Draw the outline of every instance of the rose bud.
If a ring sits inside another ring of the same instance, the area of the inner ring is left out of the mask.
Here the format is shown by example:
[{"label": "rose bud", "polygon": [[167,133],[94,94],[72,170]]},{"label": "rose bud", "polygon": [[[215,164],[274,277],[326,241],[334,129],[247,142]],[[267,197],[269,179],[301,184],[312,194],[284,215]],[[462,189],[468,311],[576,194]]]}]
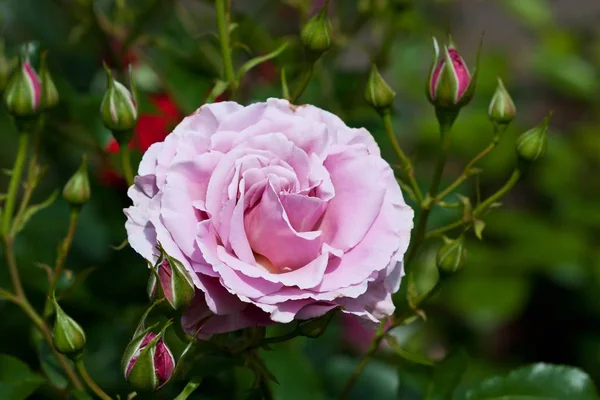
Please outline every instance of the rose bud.
[{"label": "rose bud", "polygon": [[115,138],[119,144],[126,143],[130,140],[130,131],[136,126],[138,118],[138,114],[134,83],[131,74],[131,67],[130,70],[130,79],[132,87],[131,93],[124,85],[113,78],[112,73],[109,68],[105,65],[107,76],[107,89],[102,102],[100,110],[102,120],[106,127],[112,131]]},{"label": "rose bud", "polygon": [[436,257],[436,264],[439,270],[440,274],[451,274],[461,269],[464,265],[466,257],[466,251],[464,243],[464,237],[460,236],[459,238],[452,240],[447,239],[445,244],[438,250]]},{"label": "rose bud", "polygon": [[373,64],[365,92],[365,96],[367,103],[376,109],[380,113],[386,112],[392,104],[396,94],[386,82],[380,74],[375,64]]},{"label": "rose bud", "polygon": [[488,113],[489,119],[494,123],[502,125],[508,125],[514,118],[516,114],[516,108],[513,101],[500,78],[498,76],[498,84],[489,106]]},{"label": "rose bud", "polygon": [[[148,284],[148,295],[151,300],[155,300],[164,296],[174,310],[182,310],[188,306],[191,302],[195,292],[195,288],[192,279],[183,266],[179,261],[167,256],[155,267],[155,271],[151,273]],[[160,285],[156,284],[160,281]]]},{"label": "rose bud", "polygon": [[6,107],[10,114],[17,117],[28,117],[33,116],[39,113],[41,106],[41,102],[42,92],[40,79],[30,62],[29,58],[23,54],[21,64],[17,67],[8,83],[4,96]]},{"label": "rose bud", "polygon": [[549,117],[548,115],[540,125],[529,130],[518,137],[516,143],[516,151],[519,159],[527,163],[532,163],[539,159],[545,153],[547,146],[547,138],[549,126]]},{"label": "rose bud", "polygon": [[433,37],[435,56],[428,80],[427,91],[427,95],[430,102],[437,108],[441,109],[458,110],[469,102],[473,96],[476,82],[475,75],[472,78],[466,64],[451,41],[449,46],[444,46],[444,52],[440,56],[440,50],[437,40]]},{"label": "rose bud", "polygon": [[63,190],[63,197],[72,208],[79,208],[89,201],[91,196],[91,192],[87,169],[87,159],[84,154],[80,167],[72,176],[66,184]]},{"label": "rose bud", "polygon": [[41,56],[40,67],[40,71],[39,75],[41,82],[41,108],[46,110],[50,109],[57,105],[59,101],[59,95],[57,89],[51,76],[48,68],[46,58],[48,53],[44,52]]},{"label": "rose bud", "polygon": [[86,336],[81,326],[65,313],[59,305],[53,295],[53,302],[55,310],[55,324],[53,330],[53,346],[58,352],[67,356],[72,359],[78,359],[81,355],[83,349],[86,343]]},{"label": "rose bud", "polygon": [[142,392],[146,392],[159,389],[171,378],[175,365],[175,361],[171,352],[164,342],[161,331],[158,335],[152,332],[146,331],[133,339],[126,349],[122,365],[124,376],[130,385],[137,391]]},{"label": "rose bud", "polygon": [[331,48],[332,43],[331,38],[331,24],[327,14],[328,6],[328,2],[326,2],[319,12],[308,21],[301,31],[301,40],[305,48],[309,51],[315,54],[317,58],[323,53]]}]

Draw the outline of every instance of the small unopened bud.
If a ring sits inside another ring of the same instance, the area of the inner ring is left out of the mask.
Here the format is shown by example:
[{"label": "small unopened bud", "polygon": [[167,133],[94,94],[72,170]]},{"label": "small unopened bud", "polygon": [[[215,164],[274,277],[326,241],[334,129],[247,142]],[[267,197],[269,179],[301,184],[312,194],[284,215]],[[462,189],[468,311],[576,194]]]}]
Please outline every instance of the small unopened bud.
[{"label": "small unopened bud", "polygon": [[436,108],[452,110],[457,110],[469,103],[474,94],[476,81],[475,76],[472,77],[466,64],[451,41],[449,45],[444,47],[444,51],[440,55],[440,50],[437,40],[433,37],[435,58],[432,64],[427,85],[427,96],[429,100]]},{"label": "small unopened bud", "polygon": [[460,236],[459,238],[452,240],[447,240],[445,244],[439,249],[436,258],[436,263],[441,274],[451,274],[461,269],[464,265],[466,257],[466,251],[464,241],[464,237]]},{"label": "small unopened bud", "polygon": [[53,302],[55,310],[55,324],[53,330],[53,346],[58,352],[65,355],[74,360],[78,359],[81,355],[86,343],[86,336],[81,326],[65,313],[59,305],[53,296]]},{"label": "small unopened bud", "polygon": [[192,278],[181,262],[165,254],[163,260],[155,267],[155,271],[151,273],[149,280],[147,289],[150,300],[156,300],[164,296],[173,309],[179,311],[187,307],[191,302],[195,292],[195,287]]},{"label": "small unopened bud", "polygon": [[489,118],[492,122],[503,125],[509,124],[514,118],[516,114],[516,108],[512,99],[500,78],[498,78],[498,84],[489,106],[488,113]]},{"label": "small unopened bud", "polygon": [[534,162],[544,155],[547,147],[547,140],[549,125],[549,120],[550,116],[547,116],[541,124],[525,132],[518,137],[516,143],[516,150],[517,154],[521,160],[527,163],[532,163]]},{"label": "small unopened bud", "polygon": [[318,56],[330,49],[332,45],[331,34],[331,24],[327,14],[328,6],[328,2],[326,2],[322,9],[306,23],[301,32],[301,41],[306,49]]},{"label": "small unopened bud", "polygon": [[8,112],[16,117],[30,117],[36,115],[40,112],[42,91],[40,79],[30,62],[28,57],[23,56],[19,66],[15,70],[6,88],[4,95],[4,99]]},{"label": "small unopened bud", "polygon": [[124,377],[127,381],[136,391],[143,392],[153,391],[158,389],[168,382],[172,375],[175,367],[175,361],[171,352],[164,342],[161,331],[158,335],[152,332],[145,331],[134,338],[127,347],[125,353],[122,365]]},{"label": "small unopened bud", "polygon": [[91,192],[87,169],[87,160],[85,155],[79,168],[66,184],[63,190],[63,197],[72,208],[79,208],[88,202],[91,196]]},{"label": "small unopened bud", "polygon": [[40,67],[40,71],[39,75],[41,82],[41,108],[45,110],[51,109],[57,105],[59,101],[59,95],[56,87],[49,71],[46,58],[48,53],[44,52],[41,56]]},{"label": "small unopened bud", "polygon": [[102,102],[100,110],[102,120],[106,127],[112,131],[116,139],[119,144],[126,143],[130,140],[129,135],[120,135],[124,132],[129,132],[136,126],[138,118],[137,102],[135,96],[135,89],[131,75],[131,67],[130,70],[130,77],[132,88],[131,93],[124,85],[113,78],[112,73],[109,68],[105,66],[107,74],[107,89]]},{"label": "small unopened bud", "polygon": [[365,92],[366,101],[380,113],[384,112],[389,109],[392,104],[396,94],[383,78],[380,74],[375,64],[373,64]]},{"label": "small unopened bud", "polygon": [[321,336],[326,330],[333,317],[340,308],[334,308],[334,309],[319,317],[315,318],[305,321],[299,322],[298,328],[300,335],[311,338],[317,338]]}]

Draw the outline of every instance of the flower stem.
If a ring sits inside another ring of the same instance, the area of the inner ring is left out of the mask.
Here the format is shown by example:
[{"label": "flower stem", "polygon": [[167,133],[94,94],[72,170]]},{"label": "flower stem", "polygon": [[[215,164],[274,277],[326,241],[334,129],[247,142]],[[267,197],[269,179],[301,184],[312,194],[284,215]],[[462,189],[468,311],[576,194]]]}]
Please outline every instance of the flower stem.
[{"label": "flower stem", "polygon": [[406,255],[405,261],[408,265],[416,254],[425,237],[426,228],[430,212],[432,208],[435,204],[433,200],[436,198],[438,192],[442,174],[445,166],[450,147],[451,139],[451,128],[456,116],[444,119],[438,114],[440,122],[441,148],[435,168],[430,189],[421,207],[422,209],[415,231],[413,242]]},{"label": "flower stem", "polygon": [[[492,204],[498,200],[514,187],[514,186],[522,174],[519,168],[515,168],[508,181],[499,190],[477,206],[473,211],[471,217],[473,220],[481,216]],[[441,235],[462,225],[466,222],[463,218],[429,232],[425,235],[425,239],[427,239]]]},{"label": "flower stem", "polygon": [[65,264],[66,258],[73,240],[79,216],[79,209],[72,209],[70,215],[69,225],[67,233],[65,237],[62,241],[59,247],[53,273],[51,278],[43,315],[46,319],[51,313],[52,309],[50,300],[56,288],[56,284],[62,273]]},{"label": "flower stem", "polygon": [[299,99],[302,95],[306,89],[312,77],[314,70],[314,62],[309,62],[305,70],[300,78],[300,81],[293,94],[289,100],[291,104],[295,104]]},{"label": "flower stem", "polygon": [[133,185],[134,181],[134,175],[131,166],[131,156],[130,158],[131,153],[129,147],[127,143],[123,144],[120,144],[120,152],[121,164],[124,176],[128,185],[129,186]]},{"label": "flower stem", "polygon": [[88,386],[100,399],[105,400],[112,400],[111,397],[106,394],[94,381],[89,375],[87,371],[84,363],[82,358],[79,358],[75,363],[76,367],[79,372],[81,376]]},{"label": "flower stem", "polygon": [[230,17],[228,8],[225,0],[215,0],[215,4],[217,15],[217,21],[221,51],[223,62],[225,80],[229,83],[232,94],[237,88],[237,84],[232,59],[230,42],[229,21]]},{"label": "flower stem", "polygon": [[382,114],[385,130],[394,150],[400,160],[400,166],[408,178],[411,187],[416,197],[419,207],[424,199],[423,198],[421,191],[416,181],[412,164],[402,149],[396,137],[392,123],[391,114],[388,110]]},{"label": "flower stem", "polygon": [[12,172],[8,190],[7,197],[4,209],[2,213],[2,232],[5,237],[10,233],[11,221],[13,214],[19,189],[21,176],[23,171],[27,153],[29,138],[29,134],[25,132],[20,132],[18,140],[18,146],[17,155]]},{"label": "flower stem", "polygon": [[201,382],[199,381],[191,381],[189,382],[188,382],[184,389],[182,391],[174,400],[185,400],[199,387]]}]

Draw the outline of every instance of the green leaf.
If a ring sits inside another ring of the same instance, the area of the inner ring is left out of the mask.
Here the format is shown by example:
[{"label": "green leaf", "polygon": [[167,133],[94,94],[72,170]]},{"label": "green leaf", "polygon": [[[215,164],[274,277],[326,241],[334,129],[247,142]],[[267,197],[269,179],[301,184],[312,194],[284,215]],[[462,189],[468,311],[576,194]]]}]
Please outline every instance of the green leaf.
[{"label": "green leaf", "polygon": [[276,57],[284,51],[287,47],[288,43],[286,42],[278,48],[270,53],[265,55],[256,57],[248,61],[240,67],[237,73],[237,77],[238,81],[251,69],[260,64]]},{"label": "green leaf", "polygon": [[29,396],[45,381],[43,377],[31,371],[27,365],[15,357],[7,355],[0,355],[0,399],[18,400],[25,399]]},{"label": "green leaf", "polygon": [[433,371],[433,378],[429,385],[427,400],[450,400],[455,389],[461,381],[463,375],[467,368],[468,357],[464,350],[457,350],[449,355],[442,361],[436,365]]},{"label": "green leaf", "polygon": [[481,220],[476,220],[474,223],[474,230],[476,237],[480,240],[482,240],[482,233],[485,227],[485,222]]},{"label": "green leaf", "polygon": [[14,228],[16,233],[20,232],[27,224],[32,217],[38,212],[50,206],[56,199],[58,195],[59,191],[55,190],[46,200],[41,203],[33,205],[27,208],[20,219],[14,223],[16,224]]},{"label": "green leaf", "polygon": [[505,376],[493,377],[485,380],[476,387],[467,391],[465,396],[454,400],[566,400],[598,400],[599,397],[589,376],[583,371],[574,367],[540,363],[516,369]]}]

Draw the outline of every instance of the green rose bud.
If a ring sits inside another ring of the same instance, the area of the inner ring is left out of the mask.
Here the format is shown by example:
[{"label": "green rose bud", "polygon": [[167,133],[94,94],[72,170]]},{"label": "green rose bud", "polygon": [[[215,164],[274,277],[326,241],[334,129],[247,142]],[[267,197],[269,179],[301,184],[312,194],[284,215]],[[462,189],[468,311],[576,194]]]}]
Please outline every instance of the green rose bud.
[{"label": "green rose bud", "polygon": [[498,78],[498,84],[489,106],[488,111],[489,119],[494,123],[505,125],[509,124],[514,118],[516,114],[516,108],[514,103],[500,78]]},{"label": "green rose bud", "polygon": [[41,56],[40,66],[41,94],[41,108],[45,110],[51,109],[57,105],[59,101],[59,95],[56,87],[49,71],[46,60],[47,54],[45,51]]},{"label": "green rose bud", "polygon": [[66,184],[63,190],[63,197],[72,208],[80,208],[87,202],[88,202],[91,196],[91,192],[90,187],[87,170],[87,160],[85,155],[79,168]]},{"label": "green rose bud", "polygon": [[547,147],[547,139],[549,127],[549,117],[548,115],[540,125],[527,131],[517,138],[516,145],[516,151],[519,159],[527,163],[533,163],[543,156]]},{"label": "green rose bud", "polygon": [[70,358],[75,360],[81,357],[83,349],[86,343],[86,337],[82,327],[64,312],[57,302],[53,295],[53,303],[55,310],[55,324],[53,330],[53,346],[58,352],[67,356]]},{"label": "green rose bud", "polygon": [[464,265],[466,257],[466,251],[464,243],[464,237],[462,236],[454,240],[447,240],[445,244],[438,250],[436,257],[436,261],[440,274],[451,274],[461,269]]},{"label": "green rose bud", "polygon": [[41,100],[42,92],[40,79],[30,62],[28,57],[23,56],[20,64],[15,70],[6,88],[4,95],[4,99],[8,112],[16,117],[29,117],[37,115],[41,109]]},{"label": "green rose bud", "polygon": [[375,64],[373,64],[365,92],[366,101],[380,113],[384,112],[389,109],[392,104],[396,94],[386,82],[380,74]]},{"label": "green rose bud", "polygon": [[306,23],[301,32],[301,40],[305,48],[316,55],[317,57],[331,48],[332,44],[331,35],[331,24],[327,15],[328,3],[327,1],[322,9]]},{"label": "green rose bud", "polygon": [[107,89],[102,102],[100,110],[102,120],[106,127],[112,131],[115,138],[119,144],[127,143],[130,138],[130,134],[124,134],[130,132],[137,125],[138,115],[137,104],[135,94],[136,93],[130,69],[130,79],[132,87],[131,93],[124,85],[113,78],[112,73],[109,68],[105,66],[107,74]]}]

